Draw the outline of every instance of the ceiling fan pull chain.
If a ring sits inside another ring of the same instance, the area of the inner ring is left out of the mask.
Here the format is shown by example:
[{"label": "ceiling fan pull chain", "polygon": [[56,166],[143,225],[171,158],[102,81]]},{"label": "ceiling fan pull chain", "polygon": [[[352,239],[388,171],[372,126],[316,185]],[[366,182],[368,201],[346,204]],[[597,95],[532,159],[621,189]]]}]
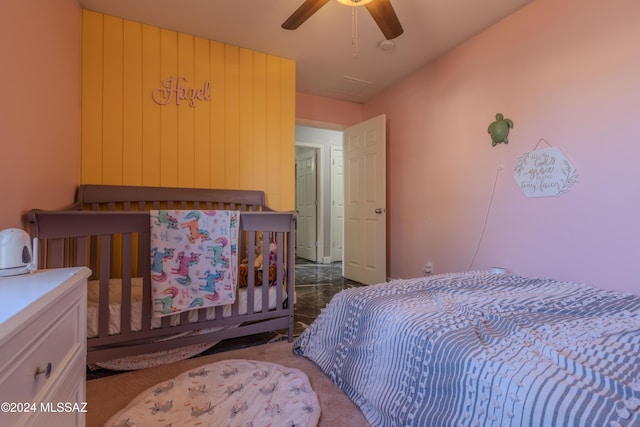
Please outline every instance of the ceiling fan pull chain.
[{"label": "ceiling fan pull chain", "polygon": [[352,44],[354,48],[354,57],[358,57],[358,50],[357,29],[357,8],[358,7],[352,6]]}]

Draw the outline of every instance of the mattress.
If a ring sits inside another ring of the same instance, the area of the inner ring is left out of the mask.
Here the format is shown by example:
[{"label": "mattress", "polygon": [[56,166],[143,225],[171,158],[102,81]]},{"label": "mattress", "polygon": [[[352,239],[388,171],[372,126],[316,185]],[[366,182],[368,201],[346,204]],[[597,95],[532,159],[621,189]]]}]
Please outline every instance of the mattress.
[{"label": "mattress", "polygon": [[[210,341],[205,343],[189,345],[173,349],[97,362],[89,365],[90,369],[102,368],[111,370],[122,371],[144,369],[175,362],[189,358],[201,353],[215,345],[220,341]],[[122,293],[121,279],[109,279],[109,335],[120,334],[121,308],[120,304]],[[87,336],[91,338],[98,336],[99,291],[100,287],[99,280],[88,281]],[[131,286],[131,331],[140,331],[142,320],[142,278],[133,278]],[[221,327],[213,327],[176,334],[166,339],[213,332],[226,328],[232,328],[239,325],[232,325]],[[238,288],[239,312],[242,316],[247,313],[247,300],[248,290],[244,288]],[[262,287],[254,287],[254,312],[262,312]],[[276,287],[272,286],[269,289],[269,309],[276,309]],[[222,306],[222,318],[232,317],[232,305]],[[206,309],[206,320],[213,320],[216,316],[216,307]],[[170,316],[171,326],[180,324],[180,314]],[[197,309],[189,313],[189,322],[197,322]],[[153,318],[152,323],[152,328],[159,328],[161,324],[161,318]],[[287,293],[283,290],[283,299]]]},{"label": "mattress", "polygon": [[640,296],[601,290],[585,285],[539,278],[472,272],[406,280],[344,290],[335,296],[314,322],[302,334],[294,344],[294,352],[315,362],[360,408],[371,425],[384,427],[403,426],[623,426],[640,425]]},{"label": "mattress", "polygon": [[[120,333],[122,286],[121,279],[109,279],[109,335],[115,335]],[[88,281],[87,335],[89,338],[98,337],[99,292],[100,285],[98,280]],[[142,278],[133,278],[131,286],[131,331],[140,331],[142,322]],[[247,288],[238,288],[239,312],[242,316],[247,313],[247,298],[248,292]],[[262,287],[254,287],[254,312],[262,312]],[[271,286],[269,290],[269,309],[276,309],[276,287]],[[216,318],[215,307],[206,309],[206,320],[212,320]],[[225,305],[223,309],[223,318],[231,317],[232,305]],[[176,327],[180,322],[180,314],[170,316],[171,325]],[[196,322],[198,316],[197,309],[189,313],[189,322]],[[152,328],[159,328],[161,324],[161,318],[153,318],[152,323]],[[286,292],[283,292],[283,298],[286,298]]]}]

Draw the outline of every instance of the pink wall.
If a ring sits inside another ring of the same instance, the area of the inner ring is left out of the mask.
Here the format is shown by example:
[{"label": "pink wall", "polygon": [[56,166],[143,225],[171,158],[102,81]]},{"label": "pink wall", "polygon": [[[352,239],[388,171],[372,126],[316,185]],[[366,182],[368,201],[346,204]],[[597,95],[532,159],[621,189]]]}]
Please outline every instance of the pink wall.
[{"label": "pink wall", "polygon": [[22,227],[22,216],[28,209],[36,207],[47,209],[59,208],[73,201],[74,190],[79,181],[80,141],[80,8],[75,0],[3,0],[0,15],[0,55],[3,59],[0,69],[0,91],[2,98],[0,105],[0,168],[2,175],[0,182],[0,195],[2,202],[0,213],[0,229],[11,227]]},{"label": "pink wall", "polygon": [[354,103],[301,93],[296,93],[296,118],[299,123],[310,126],[317,124],[319,128],[328,126],[332,128],[341,129],[354,125],[362,121],[362,105]]},{"label": "pink wall", "polygon": [[[537,0],[363,106],[365,118],[384,113],[388,115],[389,163],[390,277],[420,276],[423,264],[433,260],[436,273],[503,266],[519,274],[544,276],[589,283],[600,287],[640,293],[640,275],[636,270],[640,232],[640,42],[640,3],[636,0],[616,0],[615,5],[599,0]],[[518,155],[533,150],[541,138],[561,149],[577,169],[579,180],[569,192],[555,198],[526,198],[513,179],[513,166]],[[492,147],[487,128],[499,111],[515,122],[507,145]],[[496,175],[496,188],[483,239],[481,235]]]}]

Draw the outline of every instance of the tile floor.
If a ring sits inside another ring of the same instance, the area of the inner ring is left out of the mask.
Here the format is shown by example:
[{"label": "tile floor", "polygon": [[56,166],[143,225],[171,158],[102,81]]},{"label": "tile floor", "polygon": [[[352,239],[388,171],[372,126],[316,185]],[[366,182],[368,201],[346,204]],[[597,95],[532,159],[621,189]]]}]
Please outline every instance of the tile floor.
[{"label": "tile floor", "polygon": [[[296,261],[296,305],[294,311],[294,335],[298,337],[317,316],[335,294],[345,289],[352,287],[363,286],[359,283],[346,279],[342,275],[342,263],[338,262],[330,264],[318,264],[299,258]],[[284,330],[225,340],[200,355],[210,354],[272,342],[286,339],[286,330]],[[108,370],[101,369],[93,371],[87,370],[87,380],[113,375],[119,373]]]},{"label": "tile floor", "polygon": [[330,264],[318,264],[301,259],[296,260],[296,305],[294,311],[294,319],[296,324],[293,332],[297,336],[317,317],[320,312],[329,302],[334,295],[345,289],[353,287],[362,286],[362,284],[347,279],[342,276],[342,263],[338,262]]}]

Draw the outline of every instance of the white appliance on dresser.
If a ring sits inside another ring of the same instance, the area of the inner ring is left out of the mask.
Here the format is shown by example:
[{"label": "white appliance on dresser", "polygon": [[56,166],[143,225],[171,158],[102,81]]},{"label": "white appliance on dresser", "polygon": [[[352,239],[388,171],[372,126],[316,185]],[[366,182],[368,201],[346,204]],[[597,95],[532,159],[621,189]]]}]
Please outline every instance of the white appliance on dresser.
[{"label": "white appliance on dresser", "polygon": [[91,271],[85,267],[44,270],[18,276],[0,278],[0,426],[84,426],[88,409],[86,405],[86,283]]}]

